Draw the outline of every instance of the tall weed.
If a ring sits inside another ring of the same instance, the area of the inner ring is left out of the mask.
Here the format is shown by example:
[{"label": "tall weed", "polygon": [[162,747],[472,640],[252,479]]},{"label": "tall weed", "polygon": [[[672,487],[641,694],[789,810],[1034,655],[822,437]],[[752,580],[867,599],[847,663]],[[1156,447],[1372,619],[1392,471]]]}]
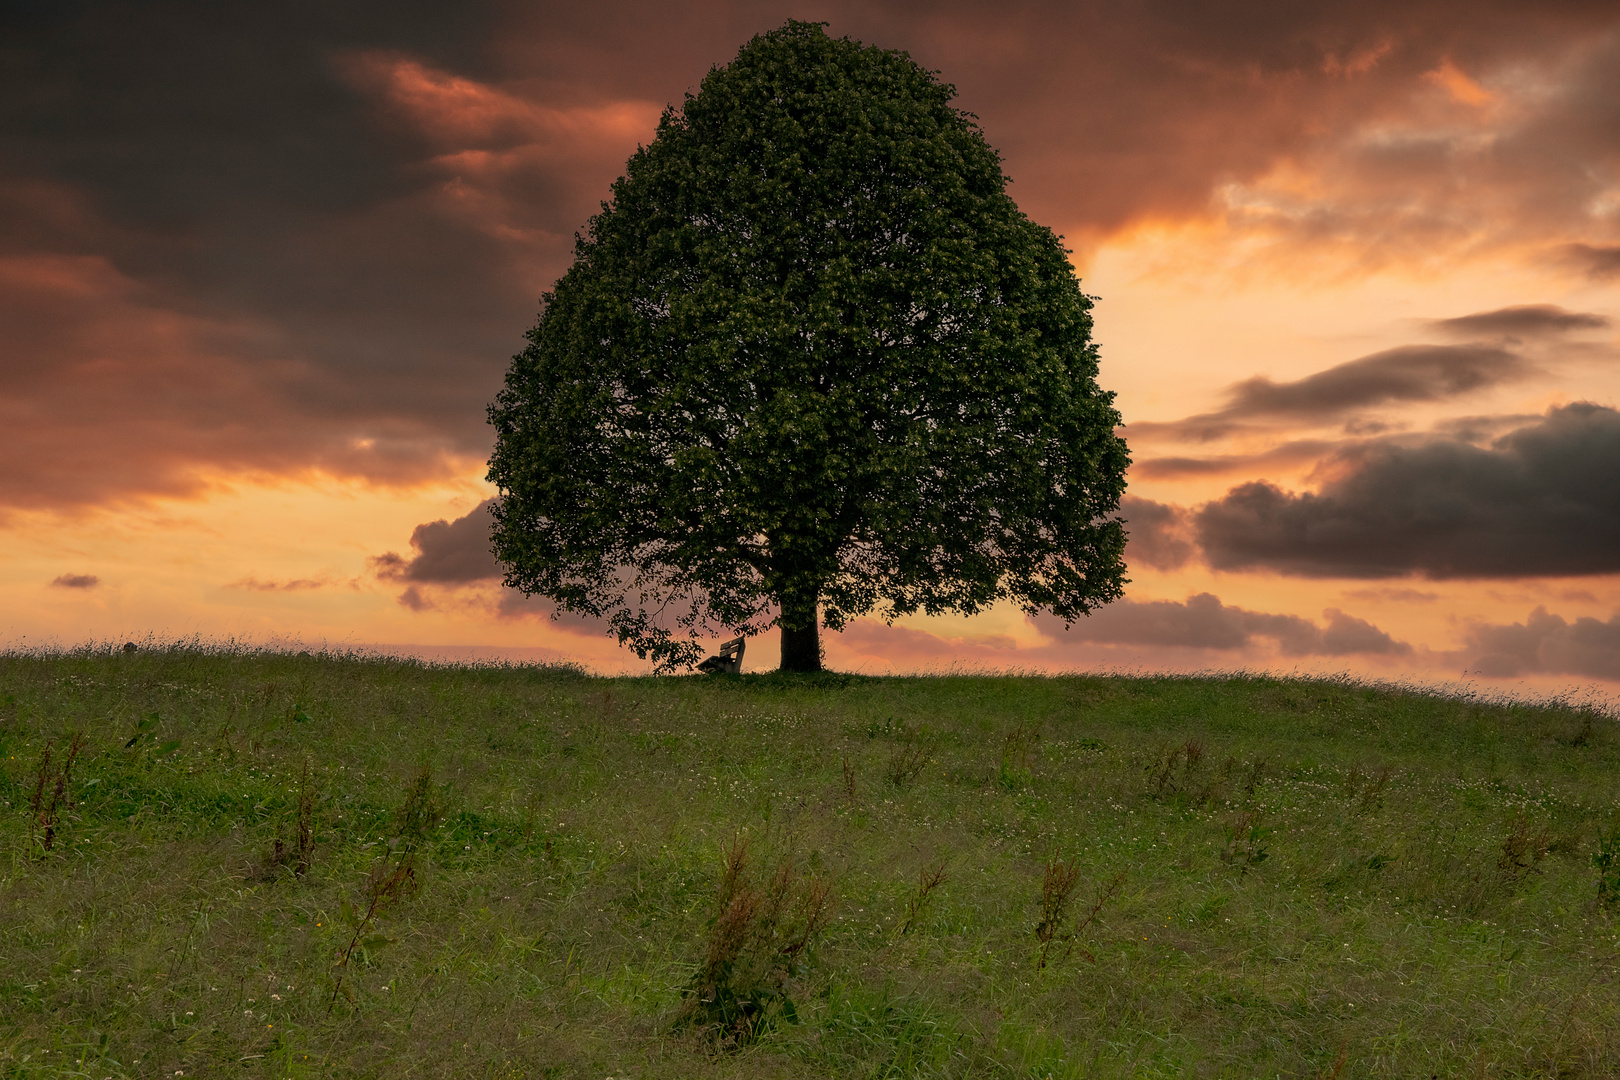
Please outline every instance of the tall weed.
[{"label": "tall weed", "polygon": [[925,866],[919,869],[917,889],[908,904],[906,916],[899,930],[901,936],[908,934],[923,914],[933,893],[945,880],[945,863],[942,859],[932,867]]},{"label": "tall weed", "polygon": [[790,980],[804,971],[814,944],[830,922],[834,897],[829,883],[821,877],[800,877],[790,859],[784,858],[758,875],[752,869],[748,837],[739,835],[728,848],[701,966],[685,991],[685,1002],[675,1021],[730,1049],[748,1044],[780,1022],[797,1021],[797,1007],[790,992]]},{"label": "tall weed", "polygon": [[[1201,741],[1189,740],[1184,743],[1170,746],[1159,751],[1149,769],[1151,794],[1155,798],[1163,798],[1187,792],[1191,790],[1205,755],[1205,747]],[[1199,802],[1208,797],[1213,785],[1205,785]]]},{"label": "tall weed", "polygon": [[29,834],[30,848],[37,842],[42,853],[52,851],[63,814],[73,806],[70,789],[72,772],[86,744],[85,735],[76,732],[70,738],[66,753],[59,761],[53,758],[54,741],[46,742],[36,771],[35,782],[30,802]]},{"label": "tall weed", "polygon": [[1238,866],[1240,876],[1269,858],[1270,852],[1267,846],[1273,830],[1262,824],[1262,816],[1259,810],[1250,809],[1241,812],[1230,818],[1225,828],[1226,842],[1220,854],[1221,861]]},{"label": "tall weed", "polygon": [[[1064,929],[1073,892],[1079,881],[1079,867],[1054,857],[1045,864],[1040,905],[1040,917],[1034,930],[1040,947],[1036,970],[1045,969],[1051,947],[1058,941],[1067,942],[1066,957],[1075,946],[1076,940],[1092,925],[1097,922],[1103,909],[1123,885],[1126,877],[1123,872],[1117,873],[1106,883],[1098,887],[1094,902],[1085,916],[1069,929]],[[1082,949],[1088,959],[1095,962],[1096,957],[1087,950]]]},{"label": "tall weed", "polygon": [[270,869],[287,867],[297,878],[307,874],[314,849],[314,840],[316,796],[309,762],[306,758],[302,768],[292,828],[293,834],[290,845],[279,835],[275,838],[268,864]]},{"label": "tall weed", "polygon": [[353,1002],[355,996],[345,980],[352,959],[395,942],[386,935],[376,932],[379,918],[399,903],[416,895],[421,888],[416,872],[416,858],[430,831],[443,815],[429,764],[424,763],[420,768],[396,816],[396,835],[389,843],[389,852],[373,866],[363,887],[360,905],[351,904],[346,897],[341,902],[340,915],[349,930],[349,936],[333,962],[333,993],[328,1003],[329,1014],[341,994]]},{"label": "tall weed", "polygon": [[1497,868],[1510,878],[1517,878],[1525,871],[1533,868],[1545,858],[1553,844],[1553,834],[1551,829],[1545,825],[1533,826],[1526,815],[1521,814],[1515,820],[1510,830],[1500,841]]},{"label": "tall weed", "polygon": [[904,786],[918,777],[927,764],[929,757],[929,748],[921,733],[909,730],[904,739],[891,755],[885,767],[884,776],[888,783],[897,788]]}]

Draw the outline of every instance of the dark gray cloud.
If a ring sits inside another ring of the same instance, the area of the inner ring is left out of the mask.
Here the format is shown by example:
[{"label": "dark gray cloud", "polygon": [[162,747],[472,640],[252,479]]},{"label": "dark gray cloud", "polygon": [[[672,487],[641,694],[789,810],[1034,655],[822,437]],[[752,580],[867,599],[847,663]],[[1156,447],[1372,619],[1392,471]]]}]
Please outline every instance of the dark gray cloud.
[{"label": "dark gray cloud", "polygon": [[1341,454],[1333,464],[1334,477],[1317,493],[1289,494],[1266,482],[1242,485],[1196,511],[1196,534],[1208,563],[1219,570],[1265,569],[1300,576],[1372,578],[1419,575],[1431,578],[1511,578],[1600,574],[1620,571],[1620,412],[1584,402],[1551,410],[1542,420],[1499,437],[1486,448],[1443,437],[1420,443],[1374,442]]},{"label": "dark gray cloud", "polygon": [[1139,563],[1154,568],[1168,570],[1182,566],[1194,556],[1195,548],[1189,534],[1188,514],[1183,508],[1132,495],[1126,495],[1121,499],[1120,516],[1126,523],[1128,538],[1126,553],[1127,564]]},{"label": "dark gray cloud", "polygon": [[1409,653],[1411,648],[1370,623],[1333,608],[1325,612],[1326,627],[1297,616],[1257,612],[1226,604],[1210,593],[1192,595],[1184,602],[1119,600],[1097,610],[1065,630],[1061,621],[1045,615],[1035,617],[1036,625],[1057,639],[1098,644],[1179,647],[1228,651],[1249,647],[1258,637],[1272,640],[1282,654],[1293,656],[1389,655]]},{"label": "dark gray cloud", "polygon": [[[485,500],[461,517],[453,520],[441,519],[415,526],[410,539],[411,557],[392,552],[371,558],[371,569],[380,579],[407,585],[396,598],[401,605],[414,612],[472,607],[501,619],[537,618],[550,620],[567,632],[591,636],[607,633],[607,622],[570,612],[558,612],[551,601],[497,585],[503,574],[491,551],[491,500]],[[467,590],[466,586],[497,586],[492,592],[489,588]]]},{"label": "dark gray cloud", "polygon": [[1611,325],[1611,319],[1594,313],[1571,312],[1552,304],[1531,304],[1514,306],[1452,318],[1431,321],[1429,325],[1440,332],[1455,336],[1473,338],[1496,335],[1512,337],[1529,337],[1564,333],[1581,330],[1604,329]]},{"label": "dark gray cloud", "polygon": [[1605,621],[1583,616],[1571,622],[1538,606],[1523,623],[1501,624],[1477,624],[1468,631],[1467,642],[1470,669],[1489,676],[1514,676],[1531,673],[1567,674],[1620,680],[1620,613]]},{"label": "dark gray cloud", "polygon": [[[493,556],[490,539],[493,523],[490,513],[491,500],[485,500],[465,515],[452,521],[441,519],[416,526],[409,541],[416,554],[408,558],[392,552],[372,558],[372,566],[380,578],[392,581],[419,584],[457,585],[500,578],[502,573]],[[414,599],[406,605],[418,609],[425,604],[420,592],[413,589],[407,592]]]},{"label": "dark gray cloud", "polygon": [[49,583],[54,587],[82,590],[92,589],[100,585],[100,579],[97,575],[83,574],[61,574]]}]

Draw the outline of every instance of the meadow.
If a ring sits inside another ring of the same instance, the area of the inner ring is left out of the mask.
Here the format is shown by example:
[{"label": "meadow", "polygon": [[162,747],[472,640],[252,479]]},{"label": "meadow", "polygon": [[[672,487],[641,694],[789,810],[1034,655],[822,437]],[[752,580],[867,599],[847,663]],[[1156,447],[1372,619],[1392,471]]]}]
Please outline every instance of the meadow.
[{"label": "meadow", "polygon": [[567,668],[428,666],[406,660],[187,646],[0,657],[0,1077],[1457,1077],[1620,1076],[1620,742],[1613,717],[1566,703],[1531,705],[1330,681],[1260,678],[772,675],[599,679]]}]

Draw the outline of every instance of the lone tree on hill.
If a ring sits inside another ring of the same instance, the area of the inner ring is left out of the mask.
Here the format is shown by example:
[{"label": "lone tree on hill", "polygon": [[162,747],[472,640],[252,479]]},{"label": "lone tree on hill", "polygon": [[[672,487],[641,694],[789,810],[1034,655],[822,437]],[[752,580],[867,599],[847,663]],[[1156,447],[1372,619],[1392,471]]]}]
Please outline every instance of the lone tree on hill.
[{"label": "lone tree on hill", "polygon": [[1017,210],[999,160],[970,115],[951,107],[954,90],[902,53],[829,38],[820,24],[793,21],[752,41],[660,121],[655,141],[636,152],[551,293],[488,414],[497,434],[488,478],[499,487],[492,544],[510,585],[569,611],[607,619],[620,640],[666,671],[695,663],[701,637],[722,628],[743,637],[780,625],[783,671],[820,670],[818,615],[834,631],[859,614],[972,613],[1001,598],[1072,621],[1122,593],[1124,534],[1116,512],[1128,459],[1110,394],[1099,390],[1089,307],[1058,237]]}]

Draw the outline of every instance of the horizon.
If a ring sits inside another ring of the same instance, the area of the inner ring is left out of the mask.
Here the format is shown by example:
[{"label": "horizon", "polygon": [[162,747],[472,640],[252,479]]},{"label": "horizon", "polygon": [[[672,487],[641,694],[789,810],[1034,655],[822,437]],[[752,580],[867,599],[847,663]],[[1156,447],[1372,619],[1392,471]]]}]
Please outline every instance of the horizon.
[{"label": "horizon", "polygon": [[[1548,676],[1482,680],[1470,677],[1374,675],[1345,668],[1310,671],[1234,667],[1175,670],[1113,667],[1094,668],[994,668],[956,659],[941,665],[903,670],[826,669],[815,673],[782,672],[771,666],[746,667],[740,675],[816,679],[826,676],[883,679],[1017,678],[1218,681],[1265,680],[1313,685],[1348,686],[1389,693],[1438,697],[1490,706],[1510,705],[1590,709],[1620,720],[1620,689],[1602,680],[1579,682]],[[194,652],[204,656],[225,655],[268,656],[361,662],[402,661],[445,670],[522,669],[569,670],[586,679],[708,677],[708,673],[691,670],[657,675],[647,663],[637,669],[593,667],[550,647],[527,646],[307,640],[291,637],[261,639],[184,637],[164,639],[148,634],[137,642],[112,638],[74,642],[0,643],[0,657],[44,658],[116,656],[135,644],[137,653]]]}]

